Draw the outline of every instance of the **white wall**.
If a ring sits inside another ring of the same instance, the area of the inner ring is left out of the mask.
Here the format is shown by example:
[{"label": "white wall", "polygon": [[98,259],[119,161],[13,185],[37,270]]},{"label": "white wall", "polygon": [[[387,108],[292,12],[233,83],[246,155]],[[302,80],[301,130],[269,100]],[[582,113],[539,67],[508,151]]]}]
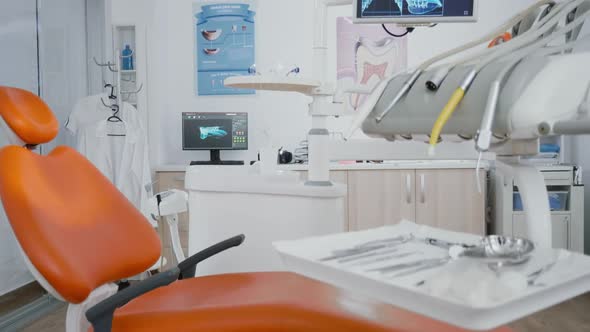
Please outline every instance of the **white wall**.
[{"label": "white wall", "polygon": [[[2,45],[2,52],[0,52],[0,85],[19,87],[37,94],[38,90],[37,36],[36,27],[36,5],[35,0],[25,0],[21,1],[0,1],[0,45]],[[18,248],[15,236],[8,221],[3,208],[0,203],[0,296],[32,281],[32,275],[28,272]],[[0,147],[9,144],[0,134]]]},{"label": "white wall", "polygon": [[[148,68],[149,87],[148,106],[153,164],[184,163],[192,160],[209,158],[207,152],[181,152],[180,113],[187,111],[247,111],[250,115],[250,152],[222,152],[222,159],[254,159],[257,148],[267,139],[262,131],[272,123],[272,135],[277,144],[292,147],[305,137],[311,123],[306,110],[310,99],[296,94],[261,92],[254,96],[199,97],[194,95],[194,72],[192,0],[113,0],[112,5],[113,21],[133,22],[148,25]],[[310,74],[312,62],[312,34],[313,0],[258,0],[257,29],[257,68],[263,71],[280,63],[286,66],[295,64],[301,67],[304,75]],[[531,4],[535,0],[481,0],[480,21],[476,24],[443,24],[431,29],[419,28],[409,38],[409,65],[414,66],[434,55],[480,36],[510,17],[517,11]],[[352,8],[347,6],[331,10],[330,41],[331,76],[335,78],[336,16],[352,15]],[[391,149],[414,150],[425,144],[392,144]],[[332,120],[333,131],[340,131],[347,125],[348,119]],[[456,148],[464,151],[466,146]]]},{"label": "white wall", "polygon": [[38,4],[39,10],[39,52],[41,92],[41,96],[54,112],[61,126],[59,135],[55,140],[44,145],[44,151],[48,152],[60,145],[75,145],[74,138],[65,132],[65,124],[69,115],[75,104],[79,99],[88,95],[86,20],[86,0],[39,0]]},{"label": "white wall", "polygon": [[[80,98],[88,94],[86,68],[86,0],[28,0],[24,1],[0,1],[0,44],[2,48],[0,55],[0,85],[16,86],[37,93],[41,92],[41,96],[50,106],[56,114],[61,124],[64,124],[75,102]],[[22,260],[12,231],[8,224],[4,211],[0,207],[0,296],[33,280]],[[53,147],[70,143],[62,128],[56,140],[43,146],[44,151],[50,151]],[[0,142],[1,147],[8,142]]]}]

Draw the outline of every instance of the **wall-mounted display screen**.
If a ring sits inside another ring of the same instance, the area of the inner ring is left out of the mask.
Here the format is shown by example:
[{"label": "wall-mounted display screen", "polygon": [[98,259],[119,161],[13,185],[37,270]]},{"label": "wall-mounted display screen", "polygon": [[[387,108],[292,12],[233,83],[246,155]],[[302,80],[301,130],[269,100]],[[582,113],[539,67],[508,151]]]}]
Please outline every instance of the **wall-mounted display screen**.
[{"label": "wall-mounted display screen", "polygon": [[355,13],[356,23],[429,23],[467,21],[476,21],[477,0],[355,0]]},{"label": "wall-mounted display screen", "polygon": [[183,150],[248,150],[248,113],[183,113]]}]

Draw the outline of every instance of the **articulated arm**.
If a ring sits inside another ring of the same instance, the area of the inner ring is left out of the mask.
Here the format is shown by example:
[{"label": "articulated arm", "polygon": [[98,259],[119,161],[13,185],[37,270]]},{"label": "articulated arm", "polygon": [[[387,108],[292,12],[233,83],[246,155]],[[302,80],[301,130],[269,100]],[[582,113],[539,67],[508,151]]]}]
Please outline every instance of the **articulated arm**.
[{"label": "articulated arm", "polygon": [[168,285],[177,280],[180,274],[180,269],[177,267],[173,269],[156,275],[146,280],[131,286],[121,291],[93,307],[86,312],[86,316],[88,320],[92,325],[95,332],[110,332],[112,328],[112,323],[115,310],[126,304],[130,301],[144,294],[160,287]]},{"label": "articulated arm", "polygon": [[112,328],[112,323],[116,309],[120,308],[132,300],[155,289],[168,285],[180,279],[190,277],[194,277],[197,264],[211,257],[231,248],[241,245],[245,239],[245,235],[240,235],[214,245],[198,253],[184,261],[174,268],[151,277],[139,283],[133,285],[121,291],[93,307],[86,312],[86,316],[88,320],[92,325],[95,332],[110,332]]},{"label": "articulated arm", "polygon": [[180,270],[181,274],[180,279],[191,278],[195,276],[196,268],[197,264],[211,257],[231,248],[236,247],[242,244],[245,239],[245,235],[240,235],[219,243],[208,248],[196,254],[182,262],[177,266]]}]

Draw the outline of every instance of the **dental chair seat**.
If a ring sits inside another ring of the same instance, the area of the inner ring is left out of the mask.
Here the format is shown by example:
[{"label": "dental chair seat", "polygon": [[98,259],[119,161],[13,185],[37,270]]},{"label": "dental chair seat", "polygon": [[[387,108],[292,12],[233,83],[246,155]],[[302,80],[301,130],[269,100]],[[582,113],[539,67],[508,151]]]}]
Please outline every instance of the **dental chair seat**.
[{"label": "dental chair seat", "polygon": [[[182,280],[158,289],[130,302],[115,313],[113,332],[131,331],[152,332],[167,330],[181,332],[205,331],[212,332],[269,332],[273,331],[290,332],[308,331],[373,332],[430,332],[458,332],[463,330],[384,304],[368,300],[364,297],[340,290],[326,284],[291,273],[279,272],[218,275]],[[495,332],[509,331],[506,329]]]}]

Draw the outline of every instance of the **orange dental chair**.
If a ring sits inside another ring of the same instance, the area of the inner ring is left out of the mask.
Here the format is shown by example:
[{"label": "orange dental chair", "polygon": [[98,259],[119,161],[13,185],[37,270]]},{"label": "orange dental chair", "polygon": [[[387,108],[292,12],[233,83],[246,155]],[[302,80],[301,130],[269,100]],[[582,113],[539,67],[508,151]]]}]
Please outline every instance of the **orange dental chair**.
[{"label": "orange dental chair", "polygon": [[[51,141],[57,135],[59,126],[51,111],[37,96],[19,89],[0,87],[0,123],[7,134],[12,145],[0,149],[0,197],[29,269],[48,292],[69,303],[66,326],[66,332],[91,331],[156,331],[261,332],[284,331],[290,332],[317,331],[380,332],[407,331],[458,332],[463,330],[384,304],[375,302],[354,293],[346,291],[291,273],[243,273],[194,278],[195,268],[202,261],[242,243],[245,236],[238,236],[219,243],[189,258],[174,268],[119,291],[113,283],[143,272],[157,261],[161,252],[161,244],[157,234],[139,211],[85,158],[69,147],[59,147],[43,157],[33,152],[29,148]],[[508,328],[496,332],[510,332]]]}]

